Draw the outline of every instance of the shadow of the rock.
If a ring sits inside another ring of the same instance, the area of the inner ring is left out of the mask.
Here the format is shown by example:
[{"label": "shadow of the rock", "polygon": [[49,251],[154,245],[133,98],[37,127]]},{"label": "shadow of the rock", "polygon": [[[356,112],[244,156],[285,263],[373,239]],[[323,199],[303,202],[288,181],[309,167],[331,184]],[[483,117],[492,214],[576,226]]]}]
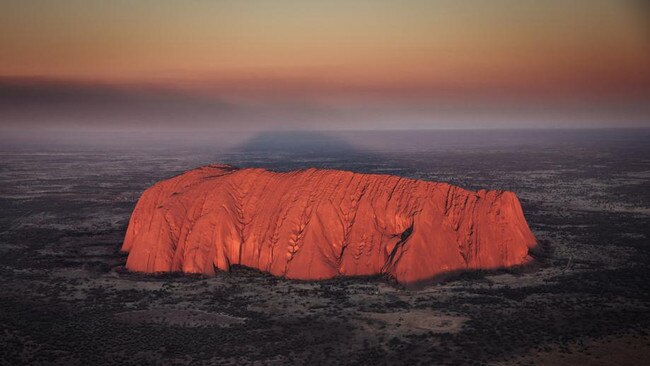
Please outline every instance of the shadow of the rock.
[{"label": "shadow of the rock", "polygon": [[333,132],[315,131],[269,131],[256,134],[232,150],[235,152],[272,152],[277,153],[326,154],[324,155],[347,153],[357,153],[362,150],[356,147]]},{"label": "shadow of the rock", "polygon": [[379,172],[385,169],[398,168],[397,164],[387,162],[386,156],[379,153],[354,144],[353,140],[345,139],[335,132],[313,131],[270,131],[256,134],[224,153],[220,161],[243,168],[248,167],[261,167],[275,171],[286,171],[309,168],[336,169],[367,173]]}]

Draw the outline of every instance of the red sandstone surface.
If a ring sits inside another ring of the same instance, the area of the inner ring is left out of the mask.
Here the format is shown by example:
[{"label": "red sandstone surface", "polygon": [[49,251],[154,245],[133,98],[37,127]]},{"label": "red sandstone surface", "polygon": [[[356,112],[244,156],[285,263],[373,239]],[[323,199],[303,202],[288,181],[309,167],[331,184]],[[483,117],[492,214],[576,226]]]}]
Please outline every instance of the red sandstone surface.
[{"label": "red sandstone surface", "polygon": [[537,243],[526,222],[519,202],[514,193],[506,191],[469,191],[448,184],[408,179],[387,175],[361,174],[344,171],[311,169],[284,173],[273,172],[262,169],[239,169],[225,165],[213,165],[195,169],[152,186],[142,194],[131,217],[122,249],[129,253],[126,266],[129,270],[143,272],[164,272],[175,271],[213,275],[216,269],[227,270],[233,265],[243,265],[288,278],[316,280],[344,276],[387,274],[406,285],[425,283],[446,274],[471,269],[491,269],[521,265],[530,260],[529,251]]}]

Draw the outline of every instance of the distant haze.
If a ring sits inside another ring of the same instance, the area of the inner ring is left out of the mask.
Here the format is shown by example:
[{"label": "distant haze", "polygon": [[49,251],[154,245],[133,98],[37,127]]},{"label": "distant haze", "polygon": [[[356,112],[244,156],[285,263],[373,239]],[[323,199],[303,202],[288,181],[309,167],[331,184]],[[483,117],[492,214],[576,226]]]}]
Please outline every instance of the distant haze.
[{"label": "distant haze", "polygon": [[116,131],[299,130],[650,127],[650,8],[644,0],[603,0],[391,1],[387,0],[343,1],[187,1],[12,0],[0,2],[0,131]]}]

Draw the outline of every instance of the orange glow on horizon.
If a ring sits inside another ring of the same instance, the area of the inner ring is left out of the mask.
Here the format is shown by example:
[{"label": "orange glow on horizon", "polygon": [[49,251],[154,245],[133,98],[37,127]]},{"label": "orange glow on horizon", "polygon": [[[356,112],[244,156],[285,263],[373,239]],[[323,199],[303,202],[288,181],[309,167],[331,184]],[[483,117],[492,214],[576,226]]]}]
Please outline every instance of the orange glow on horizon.
[{"label": "orange glow on horizon", "polygon": [[558,126],[649,125],[650,118],[650,9],[644,0],[464,0],[413,0],[402,2],[387,0],[319,0],[298,2],[290,0],[138,1],[116,0],[10,0],[0,2],[0,98],[6,125],[17,126],[55,118],[59,125],[107,124],[175,126],[179,120],[205,126],[298,127],[428,128],[432,126]]},{"label": "orange glow on horizon", "polygon": [[587,89],[601,77],[604,85],[616,84],[635,88],[648,81],[650,54],[644,19],[639,19],[630,3],[612,1],[536,2],[506,1],[490,2],[416,1],[399,6],[389,1],[361,2],[314,2],[299,4],[287,1],[245,3],[233,1],[180,3],[164,1],[160,3],[136,2],[65,1],[61,2],[22,1],[3,3],[0,7],[8,18],[0,24],[1,57],[0,76],[39,76],[77,80],[98,80],[111,83],[163,83],[185,87],[192,84],[208,90],[211,86],[248,85],[259,79],[261,91],[266,81],[285,81],[289,90],[302,84],[312,89],[366,89],[387,90],[447,88],[480,90],[493,87],[512,87],[515,93],[522,89],[547,90],[556,84],[559,90],[580,84]]}]

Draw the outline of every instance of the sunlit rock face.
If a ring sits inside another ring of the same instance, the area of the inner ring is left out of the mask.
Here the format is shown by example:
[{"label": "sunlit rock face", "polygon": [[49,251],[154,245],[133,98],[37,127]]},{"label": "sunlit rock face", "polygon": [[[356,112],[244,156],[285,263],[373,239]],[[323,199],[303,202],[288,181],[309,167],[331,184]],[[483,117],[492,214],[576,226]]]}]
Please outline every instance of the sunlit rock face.
[{"label": "sunlit rock face", "polygon": [[281,173],[258,169],[238,169],[230,166],[214,165],[196,169],[153,185],[142,194],[131,217],[122,249],[129,253],[126,266],[129,270],[143,272],[164,272],[175,271],[213,275],[216,269],[225,270],[236,264],[250,267],[292,279],[316,280],[342,276],[388,274],[404,285],[424,284],[448,274],[471,269],[491,269],[521,265],[529,261],[529,250],[537,244],[523,216],[520,204],[514,193],[505,191],[469,191],[447,184],[408,179],[387,175],[359,174],[346,171],[312,169]]}]

